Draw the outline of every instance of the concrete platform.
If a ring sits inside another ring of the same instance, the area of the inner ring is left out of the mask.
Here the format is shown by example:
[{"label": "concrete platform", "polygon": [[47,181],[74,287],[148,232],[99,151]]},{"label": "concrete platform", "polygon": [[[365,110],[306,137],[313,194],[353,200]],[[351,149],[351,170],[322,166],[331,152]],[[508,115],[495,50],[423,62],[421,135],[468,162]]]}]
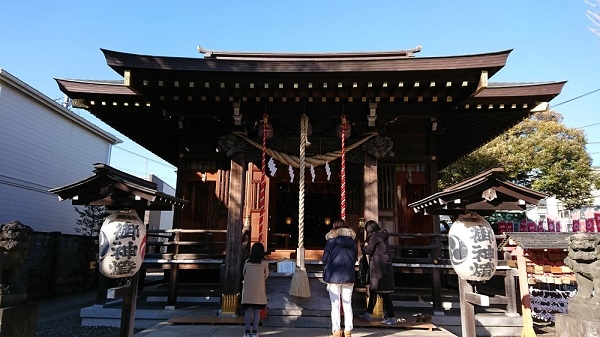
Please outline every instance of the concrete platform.
[{"label": "concrete platform", "polygon": [[[292,275],[272,273],[268,280],[267,287],[268,297],[267,318],[263,320],[262,326],[273,334],[280,334],[287,329],[317,329],[311,330],[326,337],[330,324],[330,305],[328,293],[318,271],[314,273],[309,272],[309,284],[311,288],[311,297],[306,299],[289,296],[289,290]],[[164,332],[170,329],[188,330],[181,322],[187,320],[195,320],[199,322],[187,324],[198,328],[208,324],[199,324],[204,320],[209,321],[217,317],[220,309],[218,292],[206,285],[180,285],[178,292],[178,302],[175,308],[166,309],[166,285],[160,285],[140,292],[136,308],[135,329],[155,330],[159,328]],[[433,315],[430,289],[410,289],[399,289],[393,295],[396,317],[405,319],[408,323],[415,323],[417,314],[430,314],[434,332],[443,330],[451,336],[460,336],[462,331],[457,291],[443,290],[443,315]],[[520,336],[522,327],[522,317],[511,318],[505,315],[502,309],[487,308],[476,313],[476,326],[477,336]],[[107,326],[120,327],[121,301],[117,300],[101,306],[93,305],[83,307],[80,311],[83,326]],[[353,298],[353,305],[356,328],[366,331],[380,331],[382,336],[389,335],[385,327],[361,327],[360,321],[356,316],[366,309],[365,293],[356,288]],[[232,325],[241,325],[240,321],[211,324]],[[223,331],[231,332],[235,330],[231,327],[222,327]],[[299,335],[303,337],[308,330],[302,330]],[[428,329],[418,329],[422,332],[429,333]],[[180,324],[169,324],[178,320]],[[398,325],[397,329],[406,330]],[[354,332],[352,336],[361,336]],[[167,328],[176,325],[180,327]],[[216,333],[220,330],[210,330]]]}]

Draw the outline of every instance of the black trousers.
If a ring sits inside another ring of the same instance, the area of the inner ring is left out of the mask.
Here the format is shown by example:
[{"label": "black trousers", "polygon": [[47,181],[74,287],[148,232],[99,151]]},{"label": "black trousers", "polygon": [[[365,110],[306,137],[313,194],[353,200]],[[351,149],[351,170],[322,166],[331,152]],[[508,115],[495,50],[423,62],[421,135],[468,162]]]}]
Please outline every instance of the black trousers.
[{"label": "black trousers", "polygon": [[370,295],[366,312],[372,315],[377,299],[377,294],[382,298],[383,302],[384,309],[386,313],[387,318],[395,317],[393,305],[391,298],[390,293],[386,292],[379,293],[374,291],[370,291]]}]

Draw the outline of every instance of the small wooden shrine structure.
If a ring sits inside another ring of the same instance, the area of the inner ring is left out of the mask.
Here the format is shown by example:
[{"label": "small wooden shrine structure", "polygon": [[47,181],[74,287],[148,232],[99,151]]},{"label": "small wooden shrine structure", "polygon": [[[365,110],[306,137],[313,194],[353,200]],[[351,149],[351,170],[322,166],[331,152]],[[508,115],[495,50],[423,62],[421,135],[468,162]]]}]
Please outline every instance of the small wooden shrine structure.
[{"label": "small wooden shrine structure", "polygon": [[[430,196],[409,205],[416,212],[422,211],[427,214],[446,215],[454,217],[466,212],[475,212],[481,215],[488,215],[498,211],[525,211],[528,205],[538,205],[547,195],[515,184],[505,180],[503,168],[492,168],[447,188]],[[491,297],[477,292],[472,283],[458,276],[462,330],[462,336],[469,337],[476,337],[475,305],[486,306],[493,304],[499,304],[506,305],[506,316],[518,316],[517,305],[517,297],[515,281],[516,271],[509,265],[505,261],[496,268],[496,275],[504,276],[504,295]]]},{"label": "small wooden shrine structure", "polygon": [[[141,179],[101,163],[96,163],[94,167],[94,175],[86,179],[67,185],[49,190],[49,192],[58,195],[60,201],[70,199],[73,205],[105,206],[107,210],[119,210],[130,209],[136,211],[140,219],[144,219],[145,210],[172,210],[176,208],[183,208],[188,202],[182,199],[176,198],[157,190],[157,183]],[[97,291],[96,303],[105,303],[107,296],[107,288],[114,287],[113,292],[123,297],[120,332],[120,337],[129,337],[133,335],[138,282],[140,271],[127,279],[127,286],[115,287],[117,284],[110,283],[115,279],[108,279],[99,274],[99,285]]]}]

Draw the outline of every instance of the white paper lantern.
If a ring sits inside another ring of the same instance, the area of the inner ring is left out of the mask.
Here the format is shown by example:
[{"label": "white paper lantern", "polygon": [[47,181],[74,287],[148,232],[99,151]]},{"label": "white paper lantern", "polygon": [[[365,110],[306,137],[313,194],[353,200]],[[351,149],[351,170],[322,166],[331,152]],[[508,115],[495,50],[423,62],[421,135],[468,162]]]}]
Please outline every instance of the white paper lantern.
[{"label": "white paper lantern", "polygon": [[490,279],[494,275],[497,264],[497,246],[494,231],[488,222],[477,213],[471,212],[471,213],[460,215],[456,221],[452,224],[448,234],[450,259],[454,270],[458,276],[464,279],[474,281],[485,281]]},{"label": "white paper lantern", "polygon": [[119,278],[133,276],[141,267],[144,258],[146,247],[146,227],[137,215],[135,211],[117,211],[106,218],[101,228],[99,236],[99,264],[100,272],[108,278]]}]

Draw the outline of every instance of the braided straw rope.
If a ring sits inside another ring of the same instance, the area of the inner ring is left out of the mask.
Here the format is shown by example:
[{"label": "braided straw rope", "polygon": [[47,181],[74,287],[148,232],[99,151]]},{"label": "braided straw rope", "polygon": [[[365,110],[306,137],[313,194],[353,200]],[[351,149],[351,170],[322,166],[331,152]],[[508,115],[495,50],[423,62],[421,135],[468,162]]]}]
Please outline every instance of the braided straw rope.
[{"label": "braided straw rope", "polygon": [[[317,155],[311,157],[305,158],[305,167],[312,165],[316,167],[332,161],[342,156],[342,150],[337,151],[331,152],[325,154]],[[266,154],[267,154],[276,160],[286,165],[290,165],[296,168],[300,168],[300,158],[266,148]],[[364,138],[345,148],[346,152],[350,151],[359,146],[371,138],[378,135],[374,132],[372,133],[367,133]],[[232,134],[245,140],[250,144],[257,148],[262,150],[262,146],[254,141],[246,137],[243,133],[237,132],[233,132]]]},{"label": "braided straw rope", "polygon": [[304,248],[304,209],[305,187],[305,171],[306,165],[305,150],[307,142],[308,122],[308,116],[304,113],[301,118],[301,127],[300,144],[299,179],[299,227],[298,248]]}]

